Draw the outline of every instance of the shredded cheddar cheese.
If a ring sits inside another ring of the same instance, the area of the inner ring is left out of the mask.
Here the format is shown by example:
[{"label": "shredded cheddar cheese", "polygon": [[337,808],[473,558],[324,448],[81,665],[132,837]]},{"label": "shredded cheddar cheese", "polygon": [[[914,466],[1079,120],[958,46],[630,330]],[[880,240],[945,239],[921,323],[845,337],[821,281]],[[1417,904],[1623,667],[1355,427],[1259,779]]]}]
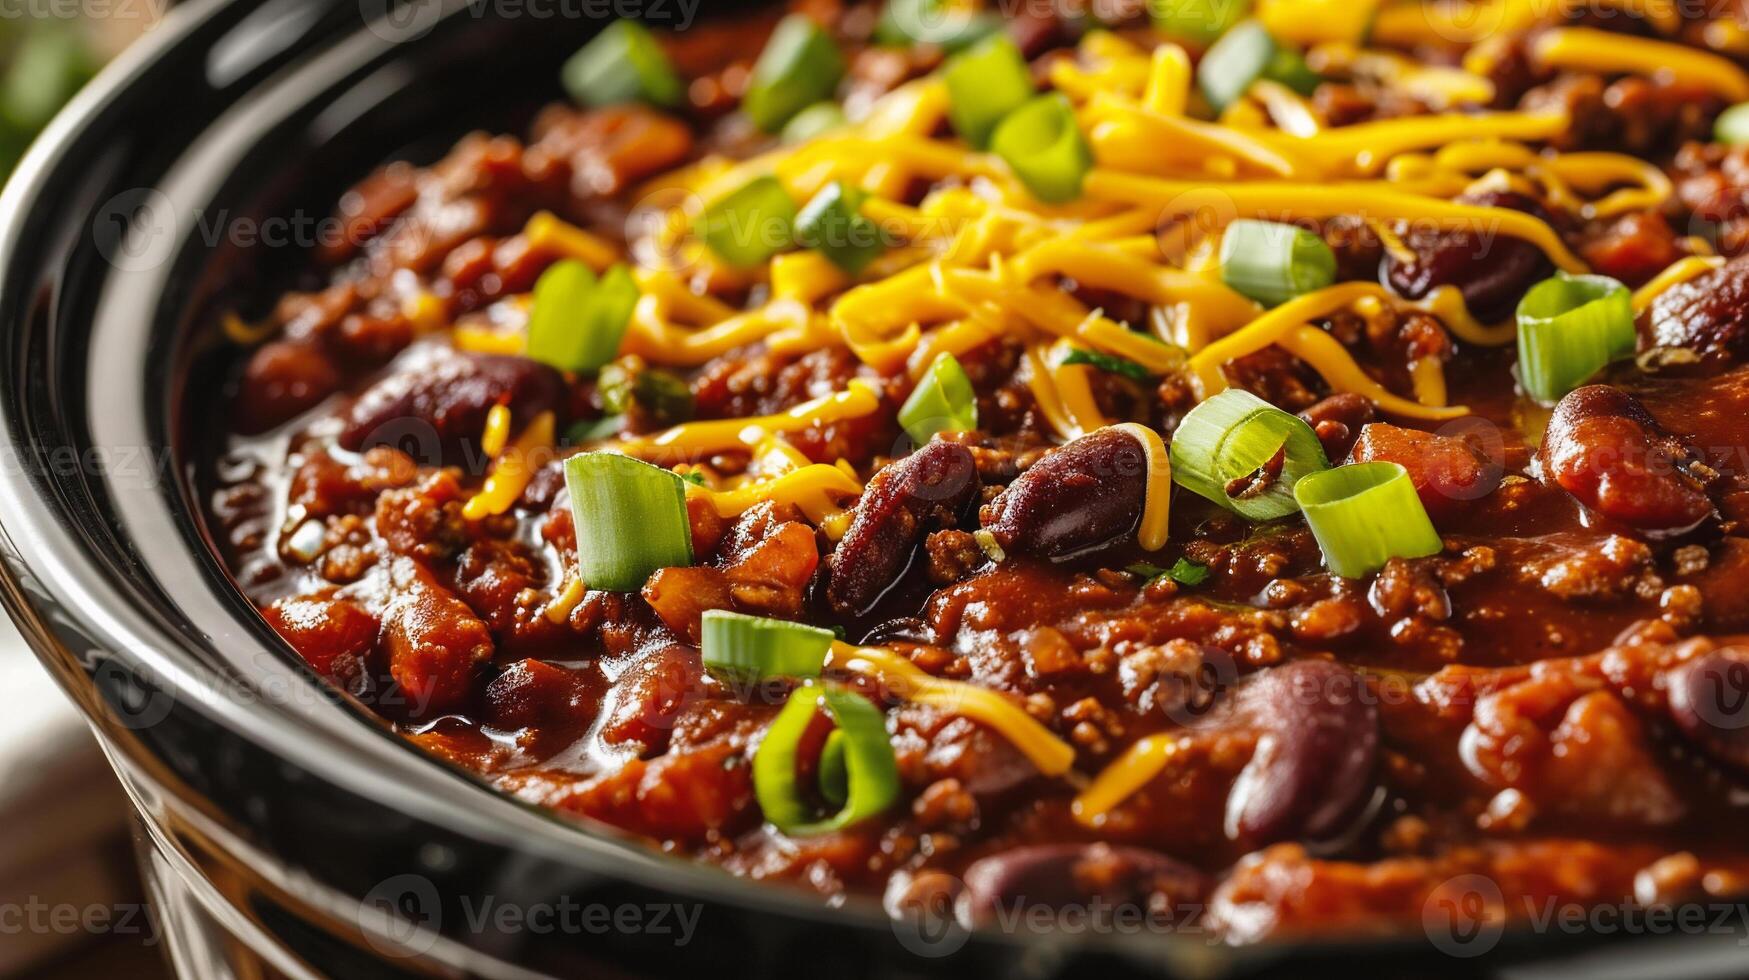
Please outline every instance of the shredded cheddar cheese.
[{"label": "shredded cheddar cheese", "polygon": [[1143,737],[1133,744],[1116,760],[1106,766],[1072,802],[1071,813],[1080,824],[1095,828],[1101,826],[1109,813],[1157,777],[1179,751],[1183,742],[1181,737],[1170,732]]},{"label": "shredded cheddar cheese", "polygon": [[1131,436],[1142,446],[1148,468],[1143,512],[1138,527],[1137,541],[1144,550],[1154,551],[1163,547],[1167,539],[1170,513],[1171,471],[1168,452],[1158,432],[1148,427],[1135,423],[1121,423],[1114,428]]},{"label": "shredded cheddar cheese", "polygon": [[1559,28],[1546,31],[1536,37],[1531,53],[1538,63],[1547,67],[1582,69],[1604,73],[1628,73],[1650,76],[1665,75],[1681,82],[1705,88],[1733,103],[1749,100],[1749,75],[1729,59],[1679,44],[1589,28]]},{"label": "shredded cheddar cheese", "polygon": [[489,457],[496,457],[502,452],[508,441],[511,423],[511,415],[509,407],[503,404],[495,404],[489,409],[481,441],[482,451]]},{"label": "shredded cheddar cheese", "polygon": [[552,412],[542,412],[533,419],[516,439],[499,454],[481,490],[464,504],[463,516],[469,520],[478,520],[507,512],[521,495],[541,464],[552,457],[555,420]]},{"label": "shredded cheddar cheese", "polygon": [[1698,277],[1723,265],[1725,261],[1719,256],[1687,256],[1672,263],[1650,281],[1633,293],[1631,303],[1636,314],[1648,309],[1657,298],[1669,289]]},{"label": "shredded cheddar cheese", "polygon": [[889,649],[834,642],[828,661],[830,668],[876,677],[895,697],[917,704],[925,705],[981,723],[1001,734],[1046,776],[1060,776],[1068,772],[1075,761],[1075,750],[1002,694],[973,684],[936,678]]}]

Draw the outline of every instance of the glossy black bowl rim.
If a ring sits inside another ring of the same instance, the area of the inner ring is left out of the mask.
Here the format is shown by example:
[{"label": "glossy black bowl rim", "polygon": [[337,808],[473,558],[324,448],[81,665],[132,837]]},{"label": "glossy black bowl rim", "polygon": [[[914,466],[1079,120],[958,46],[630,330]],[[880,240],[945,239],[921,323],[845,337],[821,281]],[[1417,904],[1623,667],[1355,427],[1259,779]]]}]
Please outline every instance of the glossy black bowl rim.
[{"label": "glossy black bowl rim", "polygon": [[[660,855],[603,827],[591,831],[506,796],[450,767],[435,764],[400,738],[324,699],[301,703],[237,698],[235,686],[253,678],[220,676],[185,652],[216,641],[256,643],[264,664],[281,664],[304,685],[320,683],[284,657],[286,650],[257,622],[239,620],[233,633],[193,636],[170,627],[154,600],[117,574],[118,565],[142,559],[124,552],[103,553],[77,528],[82,515],[69,508],[69,494],[104,493],[123,498],[149,487],[128,485],[98,472],[59,481],[28,461],[0,471],[0,560],[6,568],[0,598],[47,666],[103,734],[118,729],[104,715],[114,709],[91,689],[93,644],[221,720],[224,726],[396,811],[411,811],[531,857],[611,875],[630,875],[677,894],[827,924],[886,929],[884,916],[861,903],[834,912],[799,894],[742,881],[710,868]],[[0,431],[16,460],[29,460],[38,446],[94,447],[94,441],[55,406],[41,379],[17,371],[36,362],[26,349],[46,339],[32,332],[51,311],[20,312],[44,300],[23,298],[14,274],[22,253],[45,243],[33,220],[56,207],[46,195],[55,174],[80,166],[74,147],[120,96],[207,25],[248,16],[243,0],[198,0],[170,10],[165,19],[103,70],[41,134],[0,194],[0,265],[7,332],[4,361],[9,388],[0,404]],[[451,2],[444,16],[454,16],[463,6]],[[189,556],[217,562],[211,554]]]},{"label": "glossy black bowl rim", "polygon": [[[0,597],[39,655],[93,722],[113,756],[139,752],[110,694],[93,681],[106,668],[146,677],[215,720],[220,728],[392,812],[408,814],[537,862],[645,883],[665,892],[843,934],[846,940],[892,948],[892,923],[873,900],[854,899],[829,909],[814,896],[728,876],[719,870],[661,855],[606,829],[590,830],[518,801],[431,759],[352,708],[324,699],[237,698],[238,689],[266,690],[269,679],[313,691],[315,682],[230,585],[213,554],[175,522],[196,508],[182,463],[170,481],[137,480],[107,471],[55,474],[40,458],[46,448],[171,447],[152,426],[174,427],[182,398],[164,378],[132,377],[100,398],[69,378],[92,379],[84,332],[91,328],[108,358],[153,363],[167,339],[114,314],[124,300],[161,314],[185,269],[170,265],[139,276],[128,270],[104,269],[93,323],[69,322],[65,283],[43,270],[92,259],[90,215],[65,215],[59,194],[73,185],[100,128],[116,126],[120,100],[210,32],[252,16],[242,0],[196,0],[177,9],[86,88],[37,141],[0,195],[0,435],[12,456],[0,470]],[[1290,954],[1387,957],[1427,952],[1425,945],[1390,942],[1274,943],[1236,949],[1211,947],[1201,939],[1107,934],[1083,942],[1119,960],[1169,972],[1243,972]],[[389,43],[356,28],[323,51],[301,52],[295,40],[267,76],[316,71],[334,51]],[[972,945],[1077,955],[1058,941],[979,933]],[[216,671],[219,645],[247,647],[268,678]],[[466,968],[503,964],[446,942],[433,957]],[[464,6],[450,1],[445,18]]]}]

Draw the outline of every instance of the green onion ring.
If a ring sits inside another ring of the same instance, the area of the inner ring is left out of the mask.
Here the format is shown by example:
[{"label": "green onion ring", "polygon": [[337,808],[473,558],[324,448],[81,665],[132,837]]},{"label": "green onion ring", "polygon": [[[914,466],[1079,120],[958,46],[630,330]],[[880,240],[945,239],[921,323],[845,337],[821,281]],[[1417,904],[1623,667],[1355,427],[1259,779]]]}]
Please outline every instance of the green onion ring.
[{"label": "green onion ring", "polygon": [[[1330,466],[1321,443],[1308,423],[1243,390],[1228,389],[1199,404],[1186,415],[1175,433],[1169,449],[1173,480],[1182,486],[1255,522],[1281,518],[1299,509],[1292,491],[1298,480]],[[1235,482],[1256,476],[1243,492],[1233,492]]]},{"label": "green onion ring", "polygon": [[1612,361],[1634,353],[1636,337],[1630,291],[1621,282],[1605,276],[1558,274],[1530,288],[1517,308],[1519,380],[1526,393],[1544,404],[1554,403]]},{"label": "green onion ring", "polygon": [[[755,753],[752,766],[755,795],[768,821],[786,834],[799,837],[833,832],[886,811],[899,796],[899,780],[895,755],[888,736],[884,714],[858,693],[828,686],[809,686],[798,688],[770,726]],[[838,812],[818,820],[797,780],[797,767],[800,744],[818,708],[823,705],[833,719],[841,736],[845,799]]]},{"label": "green onion ring", "polygon": [[1399,463],[1379,461],[1341,466],[1306,476],[1295,485],[1295,495],[1332,573],[1345,578],[1359,578],[1378,570],[1392,557],[1412,558],[1436,554],[1443,550],[1442,540],[1433,526],[1405,468]]},{"label": "green onion ring", "polygon": [[830,630],[784,620],[747,615],[714,608],[703,613],[701,631],[701,656],[706,669],[719,678],[738,683],[756,683],[779,677],[806,679],[819,677],[835,634]]}]

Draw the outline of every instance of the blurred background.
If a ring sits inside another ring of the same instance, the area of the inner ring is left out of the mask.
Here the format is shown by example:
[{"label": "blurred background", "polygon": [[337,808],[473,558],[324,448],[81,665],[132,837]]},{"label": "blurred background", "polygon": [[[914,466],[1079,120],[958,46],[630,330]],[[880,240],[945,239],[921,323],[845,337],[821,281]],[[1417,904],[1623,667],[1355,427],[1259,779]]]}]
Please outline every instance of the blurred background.
[{"label": "blurred background", "polygon": [[[168,976],[140,885],[130,841],[132,829],[126,802],[85,725],[40,666],[8,619],[0,614],[0,691],[7,694],[8,711],[0,717],[0,858],[0,978],[29,977],[51,980],[115,977],[148,980]],[[168,0],[0,0],[0,179],[11,173],[33,138],[102,65],[158,23]]]}]

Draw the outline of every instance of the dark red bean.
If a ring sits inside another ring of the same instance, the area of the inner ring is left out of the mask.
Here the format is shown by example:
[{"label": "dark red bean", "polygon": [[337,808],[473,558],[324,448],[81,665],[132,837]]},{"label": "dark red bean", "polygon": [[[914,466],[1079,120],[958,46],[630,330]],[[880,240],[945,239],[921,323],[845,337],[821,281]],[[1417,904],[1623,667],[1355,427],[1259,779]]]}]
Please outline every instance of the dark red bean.
[{"label": "dark red bean", "polygon": [[1349,451],[1362,428],[1375,417],[1375,408],[1371,400],[1357,393],[1345,392],[1322,399],[1299,413],[1300,417],[1312,427],[1323,445],[1327,458],[1333,460],[1342,459]]},{"label": "dark red bean", "polygon": [[1707,653],[1678,667],[1667,676],[1668,709],[1678,729],[1711,759],[1749,777],[1749,653],[1736,648],[1726,648]]},{"label": "dark red bean", "polygon": [[1134,530],[1143,511],[1147,489],[1147,461],[1140,442],[1124,431],[1102,430],[1083,436],[1050,453],[1019,476],[982,511],[983,524],[1004,551],[1053,558],[1069,557],[1110,542]]},{"label": "dark red bean", "polygon": [[341,381],[340,375],[326,354],[311,343],[282,340],[262,345],[251,357],[239,382],[236,399],[239,430],[248,433],[260,432],[281,424],[314,406],[337,390]]},{"label": "dark red bean", "polygon": [[1749,255],[1738,258],[1718,269],[1667,290],[1655,299],[1645,319],[1646,329],[1645,345],[1652,347],[1682,347],[1711,357],[1736,359],[1749,354]]},{"label": "dark red bean", "polygon": [[1202,872],[1157,852],[1137,847],[1068,843],[1018,846],[978,860],[967,868],[958,907],[959,915],[973,926],[1036,909],[1087,914],[1163,915],[1198,904],[1208,885]]},{"label": "dark red bean", "polygon": [[1236,688],[1229,712],[1217,712],[1215,723],[1257,730],[1262,733],[1253,756],[1234,785],[1228,799],[1225,830],[1230,838],[1259,844],[1284,839],[1328,840],[1348,830],[1373,793],[1379,740],[1378,714],[1359,676],[1346,667],[1327,661],[1305,660],[1265,670]]},{"label": "dark red bean", "polygon": [[1693,452],[1679,439],[1664,431],[1635,397],[1608,385],[1593,385],[1577,389],[1561,399],[1550,419],[1541,451],[1545,475],[1586,506],[1608,518],[1648,532],[1677,533],[1691,529],[1714,513],[1703,484],[1685,468]]},{"label": "dark red bean", "polygon": [[1501,464],[1487,459],[1463,439],[1381,423],[1372,423],[1363,428],[1348,457],[1348,462],[1389,461],[1405,466],[1428,515],[1436,521],[1455,514],[1471,502],[1489,494],[1500,484],[1503,474]]},{"label": "dark red bean", "polygon": [[339,442],[347,449],[360,450],[376,445],[394,445],[428,466],[441,462],[451,465],[481,462],[469,457],[470,444],[475,451],[490,408],[505,403],[512,412],[513,425],[521,426],[543,411],[560,410],[565,403],[566,386],[563,377],[550,366],[522,357],[454,353],[428,364],[393,373],[364,392],[350,409]]},{"label": "dark red bean", "polygon": [[[1552,266],[1537,245],[1499,233],[1487,238],[1473,230],[1430,230],[1412,231],[1404,237],[1404,244],[1417,255],[1415,262],[1401,262],[1387,252],[1383,267],[1389,285],[1405,298],[1419,299],[1440,286],[1457,285],[1472,315],[1484,322],[1497,322],[1509,317],[1528,288],[1551,273]],[[1490,191],[1458,197],[1458,203],[1516,210],[1547,219],[1539,204],[1527,196],[1507,191]]]},{"label": "dark red bean", "polygon": [[970,450],[957,443],[933,442],[882,469],[870,481],[858,503],[852,523],[831,557],[827,598],[839,615],[854,616],[865,614],[905,574],[926,532],[954,526],[976,497],[979,485],[975,458]]}]

